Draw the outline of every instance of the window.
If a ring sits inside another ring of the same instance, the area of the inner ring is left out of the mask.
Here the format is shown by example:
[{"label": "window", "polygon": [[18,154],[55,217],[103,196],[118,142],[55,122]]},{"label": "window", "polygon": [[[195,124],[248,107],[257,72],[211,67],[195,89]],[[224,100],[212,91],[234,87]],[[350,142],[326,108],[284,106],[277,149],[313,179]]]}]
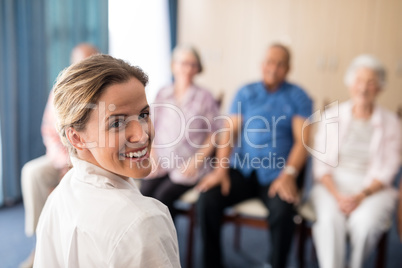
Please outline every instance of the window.
[{"label": "window", "polygon": [[149,83],[146,90],[147,94],[148,102],[152,103],[159,89],[167,84],[171,83],[170,60],[170,35],[168,1],[164,0],[145,1],[141,0],[109,0],[109,54],[115,57],[123,59],[134,65],[140,66],[149,76]]}]

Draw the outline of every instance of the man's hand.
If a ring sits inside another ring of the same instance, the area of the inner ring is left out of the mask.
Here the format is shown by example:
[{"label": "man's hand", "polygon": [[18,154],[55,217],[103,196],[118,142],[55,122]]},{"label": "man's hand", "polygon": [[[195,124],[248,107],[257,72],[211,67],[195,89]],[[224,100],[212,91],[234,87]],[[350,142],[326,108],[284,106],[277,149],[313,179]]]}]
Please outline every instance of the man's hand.
[{"label": "man's hand", "polygon": [[223,195],[225,196],[229,194],[230,186],[230,179],[228,174],[226,170],[224,171],[219,170],[221,169],[215,169],[215,170],[211,172],[207,175],[200,181],[196,187],[196,189],[200,192],[205,192],[214,187],[220,185],[222,194]]},{"label": "man's hand", "polygon": [[268,196],[272,198],[277,194],[278,194],[281,199],[289,203],[293,203],[297,204],[299,201],[299,196],[295,180],[296,179],[291,176],[283,173],[281,173],[279,177],[276,179],[274,181],[270,187],[268,192]]}]

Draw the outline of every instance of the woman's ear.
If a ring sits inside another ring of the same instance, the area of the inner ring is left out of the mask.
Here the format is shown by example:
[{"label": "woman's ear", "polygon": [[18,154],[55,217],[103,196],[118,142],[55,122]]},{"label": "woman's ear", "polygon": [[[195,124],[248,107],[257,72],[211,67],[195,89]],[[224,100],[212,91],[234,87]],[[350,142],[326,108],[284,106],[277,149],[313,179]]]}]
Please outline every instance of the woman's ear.
[{"label": "woman's ear", "polygon": [[69,127],[66,131],[66,136],[68,140],[73,147],[78,150],[82,150],[86,148],[85,141],[79,132],[74,129],[75,128]]}]

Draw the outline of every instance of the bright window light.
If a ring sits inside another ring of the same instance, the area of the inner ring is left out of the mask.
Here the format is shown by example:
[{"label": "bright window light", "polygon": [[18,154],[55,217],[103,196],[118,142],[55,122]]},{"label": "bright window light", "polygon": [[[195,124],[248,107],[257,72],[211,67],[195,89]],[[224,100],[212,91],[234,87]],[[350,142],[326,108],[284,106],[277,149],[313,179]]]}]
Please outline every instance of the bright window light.
[{"label": "bright window light", "polygon": [[171,83],[170,60],[170,33],[168,6],[167,0],[154,0],[150,1],[138,0],[109,0],[109,54],[115,57],[125,60],[134,65],[139,66],[149,75],[149,84],[146,89],[148,101],[151,104],[160,88]]}]

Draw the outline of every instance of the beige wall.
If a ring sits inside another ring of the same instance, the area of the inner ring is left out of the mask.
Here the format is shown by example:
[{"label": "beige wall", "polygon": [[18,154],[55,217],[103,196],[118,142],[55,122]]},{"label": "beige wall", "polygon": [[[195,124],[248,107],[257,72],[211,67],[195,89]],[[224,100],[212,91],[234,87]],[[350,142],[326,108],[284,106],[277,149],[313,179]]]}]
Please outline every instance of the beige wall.
[{"label": "beige wall", "polygon": [[379,99],[379,103],[394,111],[402,105],[402,0],[396,0],[195,0],[180,0],[179,5],[178,32],[179,43],[192,43],[200,50],[205,66],[205,72],[198,77],[198,83],[211,89],[215,96],[224,93],[225,97],[222,109],[226,110],[238,88],[242,85],[260,78],[260,62],[265,48],[274,41],[280,41],[290,46],[293,52],[292,69],[289,80],[300,84],[308,91],[315,101],[317,109],[321,107],[324,101],[344,100],[348,99],[348,93],[342,81],[345,70],[354,57],[362,53],[369,53],[375,55],[386,65],[388,73],[388,85]]}]

